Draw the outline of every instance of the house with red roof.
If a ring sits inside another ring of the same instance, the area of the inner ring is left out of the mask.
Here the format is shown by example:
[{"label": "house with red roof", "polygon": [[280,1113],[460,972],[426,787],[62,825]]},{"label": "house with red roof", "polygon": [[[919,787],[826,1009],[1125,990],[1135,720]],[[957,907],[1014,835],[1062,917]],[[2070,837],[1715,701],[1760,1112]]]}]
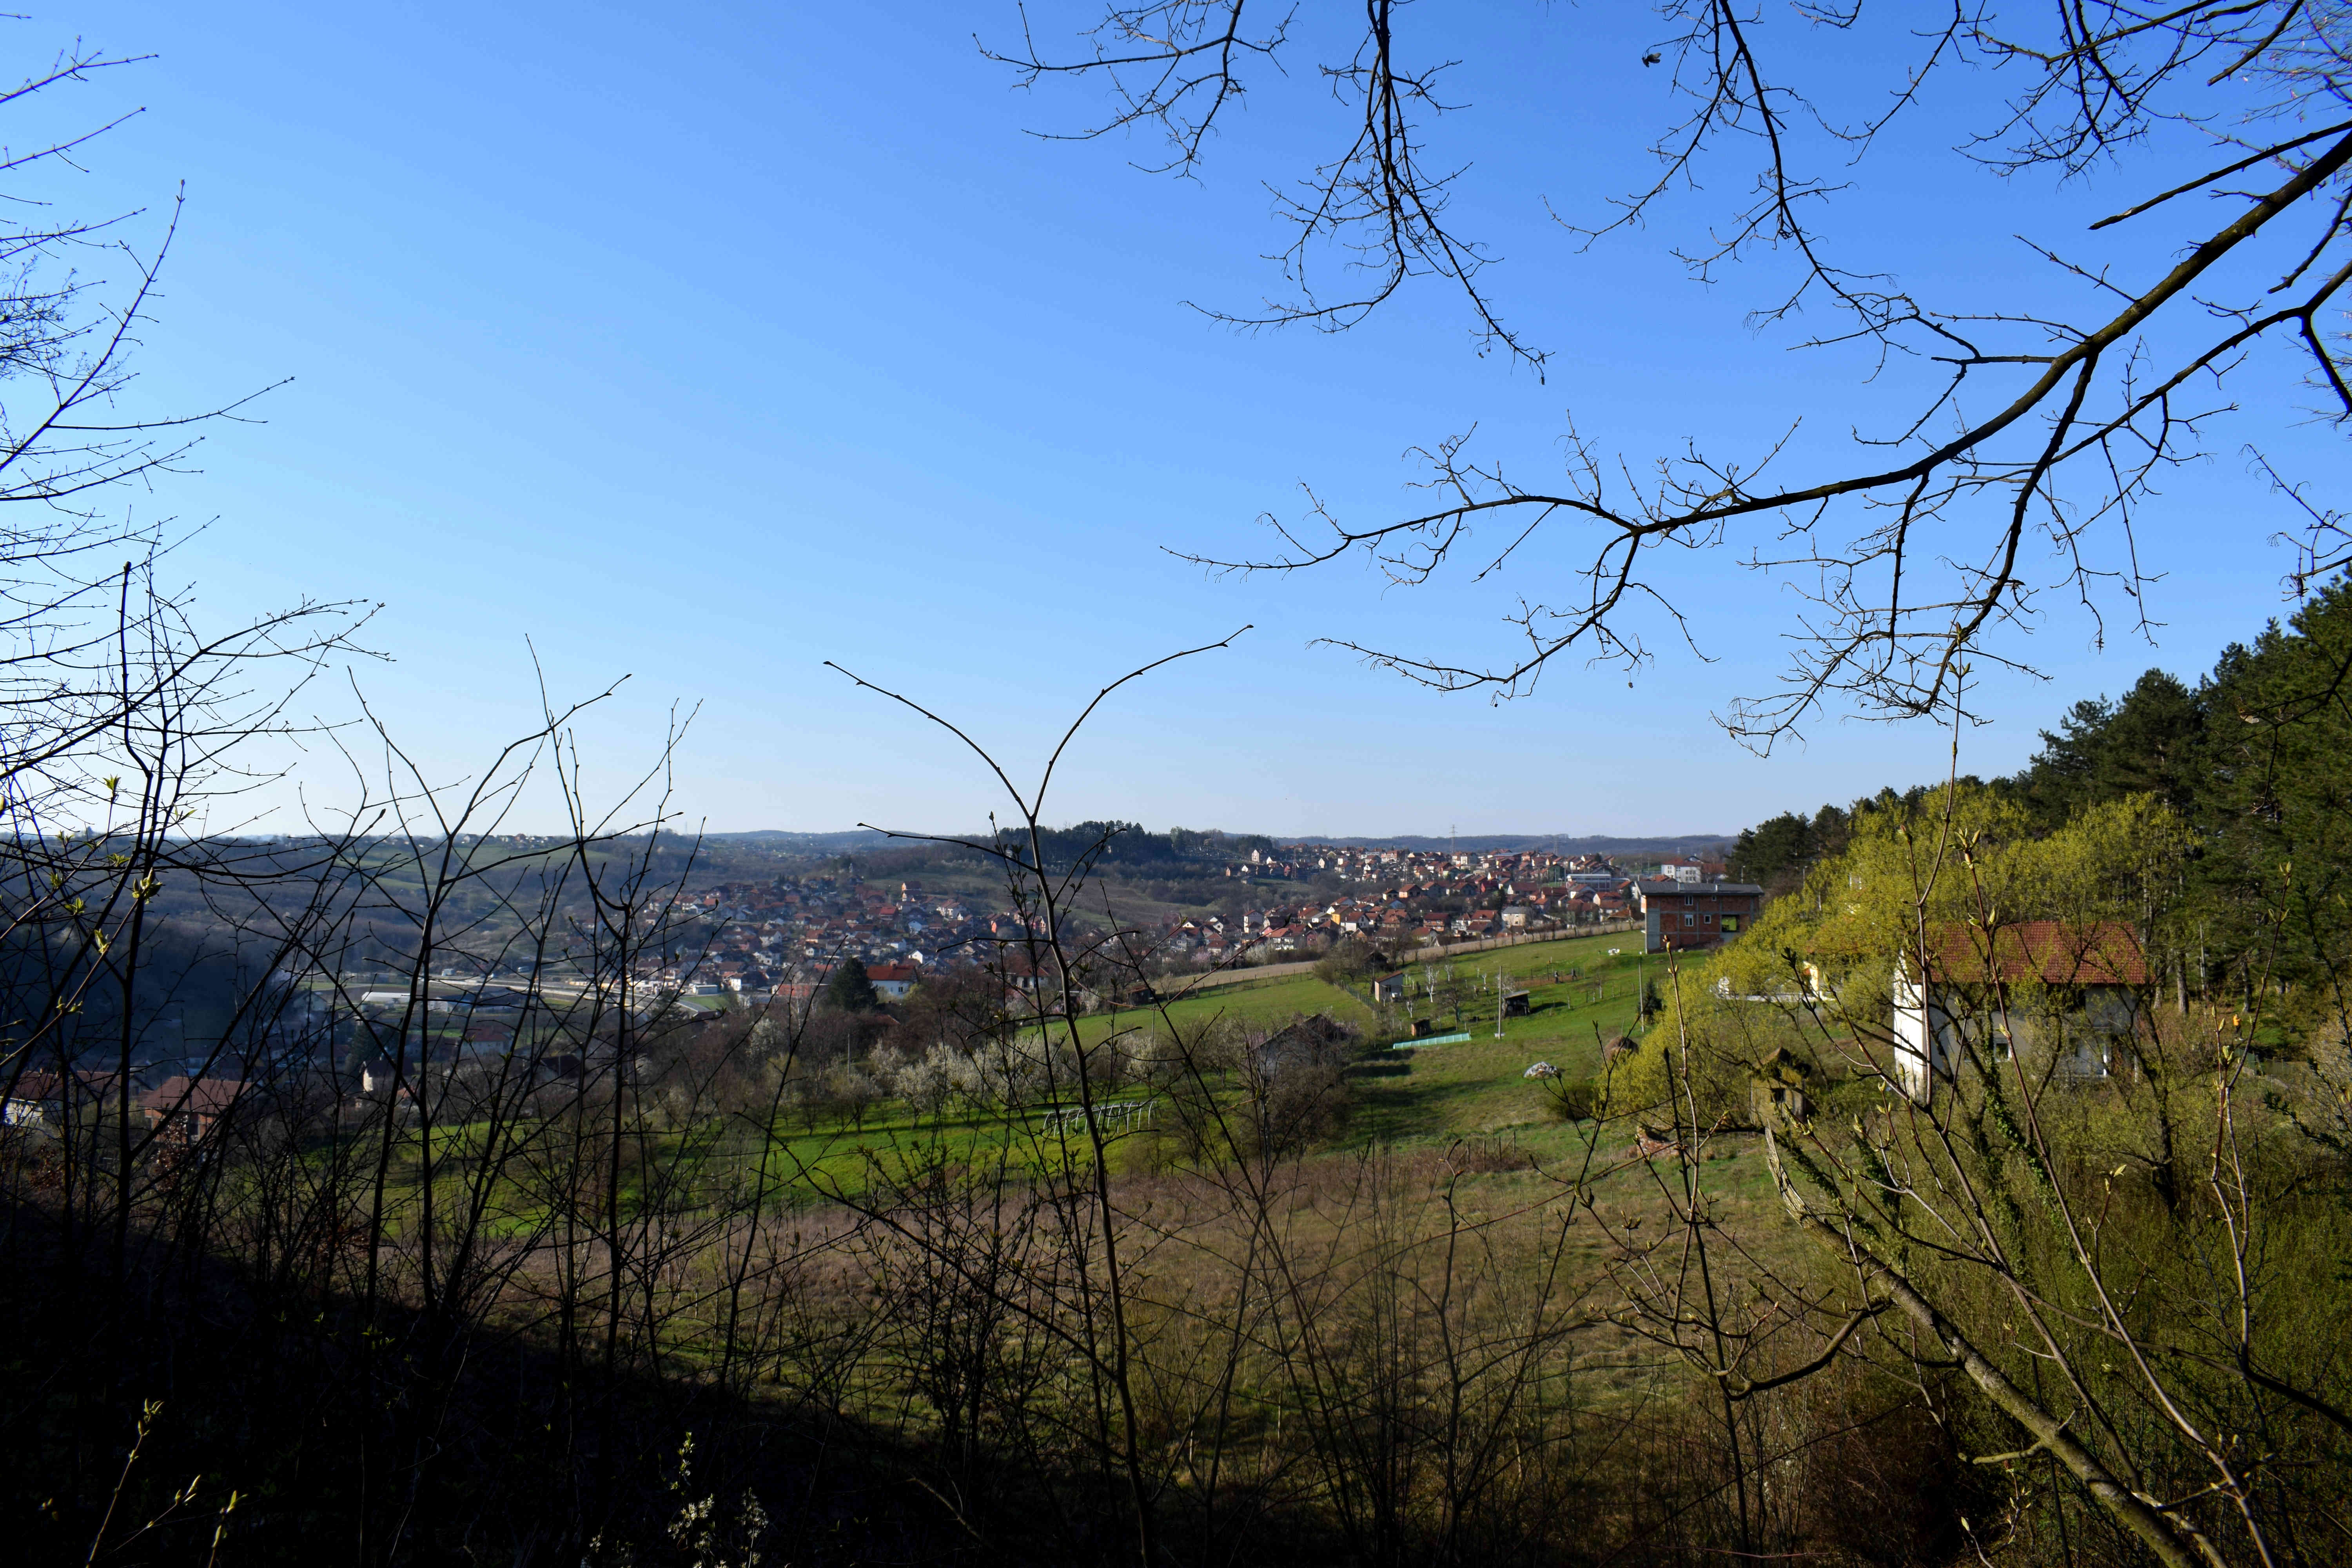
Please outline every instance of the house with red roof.
[{"label": "house with red roof", "polygon": [[141,1106],[156,1138],[191,1143],[203,1141],[239,1099],[246,1087],[241,1080],[173,1075],[142,1098]]},{"label": "house with red roof", "polygon": [[1895,1085],[1916,1102],[1927,1103],[1936,1079],[1965,1071],[2014,1070],[2037,1088],[2053,1081],[2103,1081],[2116,1070],[2146,1016],[2149,972],[2137,932],[2121,921],[2070,922],[2039,920],[1985,930],[1952,924],[1927,932],[1923,977],[1917,953],[1899,958],[1892,984]]},{"label": "house with red roof", "polygon": [[867,975],[878,994],[890,1000],[902,999],[923,977],[919,965],[905,963],[875,963],[867,967]]}]

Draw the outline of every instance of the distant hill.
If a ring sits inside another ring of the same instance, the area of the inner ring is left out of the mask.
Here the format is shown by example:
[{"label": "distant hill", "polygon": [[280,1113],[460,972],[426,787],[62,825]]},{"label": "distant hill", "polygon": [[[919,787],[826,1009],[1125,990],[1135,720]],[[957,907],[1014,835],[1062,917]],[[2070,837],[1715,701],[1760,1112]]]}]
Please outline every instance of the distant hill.
[{"label": "distant hill", "polygon": [[1285,841],[1363,848],[1392,848],[1431,852],[1455,849],[1467,852],[1546,850],[1564,854],[1639,855],[1689,852],[1729,845],[1738,836],[1727,833],[1697,833],[1682,835],[1622,837],[1601,836],[1573,837],[1559,835],[1469,835],[1449,837],[1406,835],[1383,837],[1307,836]]},{"label": "distant hill", "polygon": [[872,849],[893,842],[887,834],[872,829],[860,828],[835,832],[807,833],[769,829],[729,833],[712,832],[702,836],[707,842],[758,844],[762,847],[823,855]]},{"label": "distant hill", "polygon": [[[1638,855],[1684,853],[1730,845],[1738,836],[1730,833],[1694,833],[1630,837],[1549,835],[1470,835],[1454,837],[1407,835],[1388,837],[1273,836],[1278,842],[1354,847],[1409,849],[1428,852],[1453,848],[1469,852],[1548,850],[1567,854]],[[868,828],[812,834],[771,829],[705,835],[709,841],[749,844],[815,855],[827,855],[868,850],[904,841]],[[985,839],[985,831],[973,837]]]}]

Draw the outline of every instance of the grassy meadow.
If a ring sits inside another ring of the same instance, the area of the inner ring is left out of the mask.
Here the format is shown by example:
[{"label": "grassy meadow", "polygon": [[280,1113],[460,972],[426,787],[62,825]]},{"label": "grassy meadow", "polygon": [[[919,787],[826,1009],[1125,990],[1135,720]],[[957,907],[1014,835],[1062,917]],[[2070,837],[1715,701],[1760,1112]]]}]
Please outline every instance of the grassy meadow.
[{"label": "grassy meadow", "polygon": [[[1352,1162],[1381,1150],[1405,1156],[1475,1146],[1465,1177],[1505,1190],[1523,1185],[1530,1202],[1550,1183],[1538,1172],[1587,1160],[1591,1127],[1562,1120],[1547,1082],[1526,1076],[1532,1064],[1549,1063],[1563,1082],[1597,1079],[1604,1044],[1635,1029],[1643,985],[1671,988],[1664,958],[1637,952],[1638,937],[1621,933],[1521,945],[1452,960],[1464,995],[1461,1010],[1433,1005],[1426,981],[1447,963],[1410,967],[1413,994],[1403,1003],[1373,1006],[1363,984],[1336,984],[1310,974],[1234,983],[1151,1006],[1105,1011],[1081,1019],[1079,1028],[1090,1047],[1119,1036],[1132,1051],[1170,1029],[1193,1038],[1221,1026],[1263,1036],[1301,1018],[1323,1014],[1361,1031],[1366,1051],[1344,1070],[1348,1101],[1339,1122],[1318,1142],[1318,1160]],[[1010,1109],[956,1097],[928,1110],[902,1098],[885,1098],[851,1110],[830,1104],[790,1107],[715,1137],[705,1128],[655,1136],[661,1152],[647,1166],[692,1169],[688,1190],[719,1190],[761,1169],[799,1205],[823,1206],[918,1161],[1009,1165],[1038,1173],[1084,1155],[1082,1128],[1034,1105]],[[1160,1121],[1138,1119],[1109,1132],[1111,1168],[1126,1178],[1146,1178],[1166,1161]],[[442,1158],[465,1152],[484,1131],[459,1121],[435,1130]],[[1151,1089],[1130,1083],[1102,1091],[1098,1103],[1115,1111],[1153,1100]],[[1527,991],[1530,1010],[1496,1025],[1496,974],[1505,992]],[[676,1206],[684,1194],[653,1194],[625,1182],[630,1205]],[[1411,1040],[1414,1020],[1428,1019],[1432,1035],[1466,1033],[1468,1039],[1418,1045]],[[1764,1193],[1761,1162],[1752,1159],[1755,1191],[1753,1196]],[[1612,1148],[1603,1163],[1628,1160],[1627,1149]],[[522,1204],[515,1221],[529,1225],[531,1205]],[[1238,1097],[1237,1080],[1220,1089]]]},{"label": "grassy meadow", "polygon": [[[1424,965],[1408,966],[1412,994],[1403,1004],[1375,1009],[1362,987],[1340,987],[1308,974],[1259,983],[1244,981],[1154,1007],[1097,1015],[1083,1025],[1090,1043],[1117,1029],[1149,1033],[1166,1025],[1192,1032],[1226,1019],[1245,1029],[1272,1031],[1300,1016],[1322,1013],[1360,1028],[1374,1043],[1398,1042],[1386,1057],[1364,1062],[1350,1073],[1357,1101],[1349,1121],[1351,1143],[1436,1142],[1548,1124],[1544,1097],[1524,1073],[1535,1062],[1549,1062],[1569,1079],[1595,1078],[1605,1042],[1633,1030],[1643,983],[1666,984],[1664,960],[1639,955],[1637,934],[1616,933],[1499,949],[1436,963],[1440,972],[1449,966],[1470,992],[1460,1013],[1434,1005],[1425,994]],[[1493,983],[1500,973],[1506,990],[1529,993],[1529,1014],[1507,1019],[1496,1038]],[[1467,1041],[1419,1047],[1410,1044],[1411,1021],[1429,1018],[1434,1034],[1469,1033]]]}]

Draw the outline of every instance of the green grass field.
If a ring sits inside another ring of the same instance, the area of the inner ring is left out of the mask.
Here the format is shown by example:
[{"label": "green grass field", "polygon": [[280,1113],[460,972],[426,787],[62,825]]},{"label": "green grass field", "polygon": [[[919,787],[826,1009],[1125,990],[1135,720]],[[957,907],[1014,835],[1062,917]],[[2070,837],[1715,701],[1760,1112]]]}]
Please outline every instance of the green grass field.
[{"label": "green grass field", "polygon": [[[1633,1030],[1643,980],[1664,983],[1663,961],[1638,955],[1639,935],[1618,933],[1498,949],[1446,961],[1474,989],[1461,1014],[1432,1010],[1423,965],[1407,969],[1413,994],[1405,1004],[1375,1010],[1358,989],[1344,990],[1310,975],[1230,985],[1155,1007],[1097,1015],[1083,1024],[1090,1043],[1118,1028],[1151,1032],[1166,1021],[1189,1031],[1224,1017],[1250,1029],[1275,1029],[1300,1016],[1324,1013],[1359,1027],[1376,1044],[1403,1040],[1414,1017],[1433,1018],[1434,1033],[1469,1032],[1468,1042],[1417,1047],[1405,1045],[1354,1070],[1358,1101],[1350,1124],[1350,1142],[1440,1140],[1541,1124],[1547,1120],[1541,1089],[1523,1075],[1532,1063],[1548,1061],[1570,1079],[1596,1076],[1604,1042]],[[1506,1020],[1496,1039],[1493,983],[1499,973],[1507,989],[1529,992],[1530,1013]]]},{"label": "green grass field", "polygon": [[[1245,1029],[1271,1031],[1302,1016],[1327,1014],[1360,1028],[1375,1051],[1349,1072],[1355,1100],[1339,1148],[1428,1143],[1507,1131],[1539,1155],[1556,1142],[1564,1154],[1575,1134],[1551,1119],[1542,1086],[1524,1077],[1530,1063],[1549,1061],[1571,1079],[1597,1073],[1601,1043],[1633,1027],[1642,980],[1658,977],[1657,962],[1640,962],[1621,935],[1530,944],[1454,960],[1454,973],[1473,984],[1459,1022],[1471,1039],[1443,1046],[1381,1047],[1409,1035],[1412,1018],[1432,1016],[1428,998],[1375,1009],[1360,992],[1307,975],[1236,984],[1160,1006],[1102,1013],[1080,1020],[1090,1045],[1118,1032],[1196,1031],[1225,1019]],[[1057,1144],[1040,1131],[1041,1112],[961,1107],[923,1115],[905,1102],[886,1100],[856,1122],[825,1115],[809,1126],[788,1113],[773,1129],[774,1173],[814,1196],[865,1185],[874,1160],[901,1160],[918,1149],[958,1162],[990,1156],[1011,1143],[1016,1165],[1052,1161]],[[1499,971],[1508,989],[1530,993],[1530,1014],[1506,1020],[1502,1038],[1495,1038],[1493,979]],[[1116,1139],[1118,1164],[1141,1154],[1148,1142]],[[716,1153],[727,1163],[743,1163],[754,1151],[735,1143]],[[1132,1087],[1108,1095],[1112,1103],[1148,1098]],[[1440,1032],[1456,1028],[1450,1009],[1435,1018]]]},{"label": "green grass field", "polygon": [[[1549,1062],[1567,1079],[1595,1078],[1604,1043],[1633,1029],[1642,984],[1664,983],[1663,963],[1633,951],[1637,938],[1618,934],[1529,944],[1456,958],[1451,965],[1465,992],[1461,1011],[1433,1009],[1423,966],[1411,969],[1413,996],[1375,1008],[1362,985],[1341,987],[1309,975],[1237,984],[1157,1006],[1090,1015],[1079,1023],[1090,1045],[1120,1032],[1139,1037],[1174,1028],[1190,1034],[1225,1021],[1246,1030],[1270,1032],[1303,1016],[1327,1014],[1362,1030],[1369,1050],[1348,1072],[1353,1100],[1333,1152],[1385,1144],[1409,1148],[1500,1134],[1544,1162],[1570,1156],[1582,1134],[1557,1119],[1544,1084],[1525,1076],[1531,1063]],[[876,1166],[917,1157],[989,1163],[1008,1148],[1014,1166],[1041,1167],[1066,1157],[1061,1142],[1045,1131],[1044,1111],[956,1104],[927,1115],[903,1100],[885,1100],[856,1119],[824,1111],[807,1121],[788,1110],[771,1129],[771,1176],[814,1199],[867,1185]],[[690,1156],[712,1179],[757,1163],[759,1140],[737,1133]],[[1505,1020],[1497,1038],[1495,1012],[1497,973],[1505,992],[1526,990],[1530,1011]],[[1122,1169],[1149,1159],[1150,1139],[1114,1138],[1114,1163]],[[1429,1019],[1433,1033],[1465,1032],[1467,1040],[1414,1047],[1410,1038],[1415,1019]],[[456,1152],[478,1130],[459,1125],[444,1130],[445,1152]],[[1107,1103],[1146,1100],[1146,1090],[1131,1086],[1107,1094]]]}]

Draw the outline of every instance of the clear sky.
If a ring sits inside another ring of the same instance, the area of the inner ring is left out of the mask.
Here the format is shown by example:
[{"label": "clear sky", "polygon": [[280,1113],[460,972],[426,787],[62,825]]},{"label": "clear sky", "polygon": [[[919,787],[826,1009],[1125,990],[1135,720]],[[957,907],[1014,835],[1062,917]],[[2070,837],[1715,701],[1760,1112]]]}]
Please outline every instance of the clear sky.
[{"label": "clear sky", "polygon": [[[152,237],[178,181],[189,200],[140,386],[153,406],[189,406],[290,376],[255,426],[217,429],[193,475],[139,502],[206,527],[180,560],[220,617],[305,594],[383,600],[360,681],[418,752],[454,777],[535,711],[528,636],[561,692],[630,680],[583,739],[613,778],[650,754],[673,702],[699,709],[680,760],[679,805],[717,829],[967,825],[993,804],[984,777],[945,740],[823,668],[830,658],[947,711],[1024,766],[1107,677],[1250,622],[1234,648],[1164,671],[1120,697],[1082,742],[1048,814],[1289,833],[1714,831],[1940,773],[1946,736],[1823,720],[1805,744],[1759,761],[1726,739],[1710,716],[1771,680],[1794,602],[1726,558],[1690,557],[1684,589],[1706,660],[1652,626],[1660,658],[1638,678],[1568,667],[1513,704],[1425,693],[1309,641],[1318,635],[1474,656],[1501,648],[1515,594],[1559,595],[1572,551],[1537,550],[1511,583],[1390,590],[1355,563],[1288,581],[1211,579],[1162,549],[1247,550],[1260,511],[1296,512],[1302,480],[1357,519],[1411,503],[1405,449],[1477,425],[1484,449],[1525,475],[1557,473],[1567,411],[1590,438],[1632,457],[1762,438],[1803,408],[1825,440],[1901,394],[1740,322],[1769,282],[1762,269],[1697,287],[1669,258],[1711,215],[1704,194],[1583,256],[1544,210],[1583,211],[1649,176],[1643,142],[1671,108],[1639,58],[1657,23],[1637,5],[1416,7],[1422,53],[1460,58],[1440,154],[1469,162],[1455,215],[1507,258],[1486,276],[1505,312],[1556,354],[1548,380],[1472,353],[1460,300],[1432,284],[1349,335],[1233,333],[1182,302],[1248,307],[1277,286],[1264,187],[1327,150],[1311,7],[1292,77],[1267,77],[1193,184],[1135,173],[1151,143],[1043,142],[1101,110],[1094,88],[1018,92],[971,37],[1013,38],[1011,0],[880,6],[87,5],[10,25],[26,63],[68,37],[159,58],[56,98],[42,129],[145,107],[41,193],[85,212],[145,206],[129,231]],[[2257,397],[2147,521],[2159,648],[2053,610],[2029,649],[2053,679],[1992,684],[1963,767],[2007,772],[2075,697],[2120,690],[2151,662],[2192,674],[2279,609],[2285,555],[2263,541],[2292,520],[2245,474],[2242,444],[2264,435],[2327,478],[2334,447]],[[1854,172],[1833,229],[1917,286],[1958,289],[2028,266],[2011,233],[2079,234],[2080,211],[2045,186],[1975,175],[1948,150],[1990,104],[1982,77],[1958,82]],[[1773,24],[1829,80],[1867,79],[1896,39],[1819,41]],[[2098,253],[2145,268],[2190,232],[2172,223]],[[2096,185],[2126,201],[2164,182],[2160,160]],[[1047,39],[1084,12],[1032,7]]]}]

